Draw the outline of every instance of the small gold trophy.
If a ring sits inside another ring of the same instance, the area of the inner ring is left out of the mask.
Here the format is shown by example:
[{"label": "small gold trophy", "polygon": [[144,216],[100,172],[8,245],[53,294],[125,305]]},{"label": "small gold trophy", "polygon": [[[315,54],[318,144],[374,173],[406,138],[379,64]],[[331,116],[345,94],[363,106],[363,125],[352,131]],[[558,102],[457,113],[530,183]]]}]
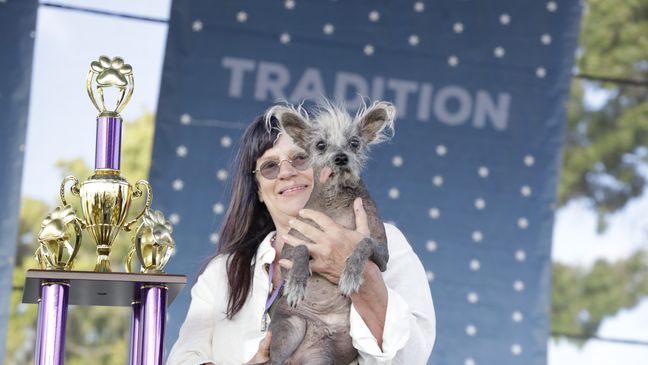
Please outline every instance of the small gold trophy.
[{"label": "small gold trophy", "polygon": [[[149,182],[139,179],[133,186],[120,175],[121,137],[122,118],[119,114],[124,108],[132,96],[134,85],[132,67],[118,57],[112,59],[102,55],[98,61],[92,61],[86,80],[86,88],[93,105],[98,109],[95,158],[95,173],[81,184],[75,176],[65,177],[60,188],[62,207],[58,207],[44,220],[39,239],[40,244],[35,255],[41,268],[57,270],[70,270],[79,247],[82,229],[88,231],[95,242],[98,255],[94,271],[111,272],[109,256],[117,234],[121,231],[130,231],[133,225],[146,215],[138,230],[135,238],[137,255],[143,272],[160,273],[174,249],[174,242],[170,235],[171,227],[160,212],[150,212],[152,192]],[[77,217],[73,208],[67,203],[65,195],[66,185],[69,181],[73,182],[70,188],[71,194],[80,198],[83,219]],[[146,191],[146,201],[143,209],[131,221],[126,221],[132,200],[142,197]],[[116,101],[110,109],[106,106],[106,94],[116,92]],[[76,238],[73,244],[71,240],[73,232]],[[130,258],[126,269],[130,270]]]},{"label": "small gold trophy", "polygon": [[[81,226],[80,221],[76,216],[72,206],[63,204],[64,206],[55,208],[43,221],[38,237],[39,242],[39,246],[36,251],[35,255],[41,269],[45,269],[50,268],[58,270],[70,270],[75,257],[80,247],[81,233]],[[72,243],[70,238],[73,232],[76,240]]]},{"label": "small gold trophy", "polygon": [[127,256],[126,267],[127,272],[132,272],[132,257],[136,253],[140,263],[142,272],[147,273],[163,273],[163,269],[173,252],[175,246],[174,241],[171,235],[172,229],[170,222],[166,220],[162,212],[148,210],[143,218],[143,221],[137,230],[134,239],[134,243],[131,247]]}]

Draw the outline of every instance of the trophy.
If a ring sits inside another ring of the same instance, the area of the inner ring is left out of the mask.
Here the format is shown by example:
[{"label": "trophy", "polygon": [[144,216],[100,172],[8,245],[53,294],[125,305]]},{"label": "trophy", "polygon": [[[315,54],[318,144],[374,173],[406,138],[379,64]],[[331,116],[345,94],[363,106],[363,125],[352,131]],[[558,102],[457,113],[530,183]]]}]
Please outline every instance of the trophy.
[{"label": "trophy", "polygon": [[[160,211],[151,211],[152,192],[150,184],[144,180],[138,180],[132,185],[120,175],[122,111],[132,96],[134,84],[132,67],[118,57],[112,59],[103,56],[92,62],[86,80],[87,93],[100,114],[97,118],[95,160],[94,174],[81,183],[75,176],[64,177],[59,192],[61,203],[42,222],[35,254],[40,270],[27,270],[22,302],[39,304],[35,365],[63,365],[67,309],[68,304],[87,305],[131,306],[133,313],[131,323],[130,365],[162,365],[166,305],[172,301],[186,282],[185,275],[168,275],[162,271],[175,249],[171,225]],[[111,272],[110,252],[120,231],[131,232],[136,227],[126,261],[126,273]],[[80,247],[83,231],[90,234],[96,246],[97,258],[93,271],[74,271],[74,261]],[[70,195],[79,199],[82,216],[78,214],[65,196],[68,190]],[[131,203],[137,199],[144,199],[143,208],[135,213],[131,211]],[[140,272],[134,273],[132,269],[134,256],[139,261]]]},{"label": "trophy", "polygon": [[[132,67],[118,57],[111,59],[102,55],[98,61],[92,61],[86,80],[86,90],[93,104],[100,113],[97,118],[95,161],[95,173],[81,184],[75,176],[65,177],[60,188],[60,197],[62,205],[43,221],[43,228],[39,237],[40,246],[35,254],[41,268],[57,270],[70,270],[80,242],[82,230],[88,231],[96,246],[97,260],[93,271],[99,272],[111,272],[110,253],[116,237],[120,231],[129,231],[149,210],[152,198],[152,192],[149,182],[139,179],[133,186],[120,175],[122,118],[119,114],[124,108],[132,96],[134,85]],[[174,243],[170,236],[170,224],[168,230],[168,235],[153,234],[155,224],[160,220],[165,221],[161,212],[147,214],[136,236],[136,242],[147,247],[143,249],[130,249],[136,252],[144,272],[153,273],[161,273],[174,248]],[[83,217],[78,217],[66,199],[66,184],[71,181],[70,194],[79,198]],[[127,216],[130,211],[132,201],[144,196],[146,200],[143,209],[127,222]],[[77,237],[73,246],[70,242],[68,233],[63,232],[66,225],[73,226]],[[110,106],[107,102],[107,94],[116,94],[116,100]],[[157,243],[156,236],[164,239],[164,243]]]},{"label": "trophy", "polygon": [[[35,254],[37,260],[41,269],[70,270],[75,257],[80,246],[81,234],[81,225],[73,210],[72,206],[64,204],[64,207],[58,207],[46,217],[42,224],[38,237],[40,244]],[[70,243],[71,233],[74,233],[75,237],[74,243]],[[70,231],[74,228],[74,232]]]}]

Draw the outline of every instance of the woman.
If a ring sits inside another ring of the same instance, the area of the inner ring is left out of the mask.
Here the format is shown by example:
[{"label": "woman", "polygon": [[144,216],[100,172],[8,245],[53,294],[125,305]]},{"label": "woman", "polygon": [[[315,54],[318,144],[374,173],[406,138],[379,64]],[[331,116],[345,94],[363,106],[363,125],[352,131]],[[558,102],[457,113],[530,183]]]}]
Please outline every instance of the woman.
[{"label": "woman", "polygon": [[[302,242],[287,234],[292,227],[315,242],[308,245],[312,257],[311,269],[337,285],[346,260],[358,242],[368,235],[369,231],[361,199],[355,200],[356,230],[346,230],[321,213],[303,209],[313,188],[314,176],[303,151],[286,135],[279,132],[276,123],[269,130],[260,116],[245,131],[232,169],[233,181],[229,207],[220,232],[221,245],[217,255],[206,266],[191,290],[192,301],[178,338],[169,356],[167,365],[237,364],[266,361],[271,336],[266,329],[271,316],[268,311],[282,282],[280,266],[289,267],[291,263],[278,258],[284,244],[298,245]],[[435,339],[435,319],[432,300],[423,267],[401,232],[391,225],[385,225],[390,255],[387,270],[382,274],[373,262],[368,262],[364,274],[364,282],[359,292],[351,296],[350,333],[359,355],[359,364],[426,364]],[[296,219],[297,215],[314,220],[323,230],[316,229]]]}]

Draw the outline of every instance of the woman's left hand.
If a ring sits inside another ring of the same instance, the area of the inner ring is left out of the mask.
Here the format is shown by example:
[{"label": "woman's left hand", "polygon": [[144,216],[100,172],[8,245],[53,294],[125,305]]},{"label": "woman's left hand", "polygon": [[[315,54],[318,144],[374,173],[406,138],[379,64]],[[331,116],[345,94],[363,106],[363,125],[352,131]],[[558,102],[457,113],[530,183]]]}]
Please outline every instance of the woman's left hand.
[{"label": "woman's left hand", "polygon": [[[361,198],[355,198],[354,207],[356,230],[350,230],[338,224],[325,214],[314,210],[304,209],[300,211],[300,217],[313,220],[321,229],[294,218],[289,222],[290,226],[308,238],[315,243],[306,243],[294,236],[288,234],[283,237],[285,242],[293,246],[306,245],[311,255],[310,267],[312,271],[318,273],[328,280],[337,285],[345,267],[347,258],[351,255],[360,241],[370,235],[366,213],[363,207]],[[291,263],[287,260],[280,260],[280,266],[290,267]]]}]

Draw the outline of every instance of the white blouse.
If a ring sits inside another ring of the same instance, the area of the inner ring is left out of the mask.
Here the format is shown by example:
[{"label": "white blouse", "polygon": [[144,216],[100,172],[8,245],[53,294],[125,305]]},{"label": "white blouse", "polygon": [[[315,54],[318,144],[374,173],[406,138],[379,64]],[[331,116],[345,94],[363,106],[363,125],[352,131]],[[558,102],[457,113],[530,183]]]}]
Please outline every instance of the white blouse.
[{"label": "white blouse", "polygon": [[[167,360],[167,365],[196,365],[210,362],[219,365],[241,365],[250,360],[258,351],[259,343],[264,337],[263,315],[270,288],[268,273],[263,269],[265,264],[273,263],[275,252],[270,242],[274,232],[270,232],[257,249],[251,293],[241,310],[230,321],[226,317],[228,291],[226,265],[227,256],[220,255],[211,260],[191,290],[191,304],[176,341]],[[404,236],[395,226],[385,224],[390,256],[386,271],[382,273],[388,292],[388,301],[383,336],[382,349],[352,304],[350,314],[350,333],[353,343],[359,354],[357,362],[361,365],[388,364],[426,364],[435,340],[435,314],[431,294],[423,266]]]}]

